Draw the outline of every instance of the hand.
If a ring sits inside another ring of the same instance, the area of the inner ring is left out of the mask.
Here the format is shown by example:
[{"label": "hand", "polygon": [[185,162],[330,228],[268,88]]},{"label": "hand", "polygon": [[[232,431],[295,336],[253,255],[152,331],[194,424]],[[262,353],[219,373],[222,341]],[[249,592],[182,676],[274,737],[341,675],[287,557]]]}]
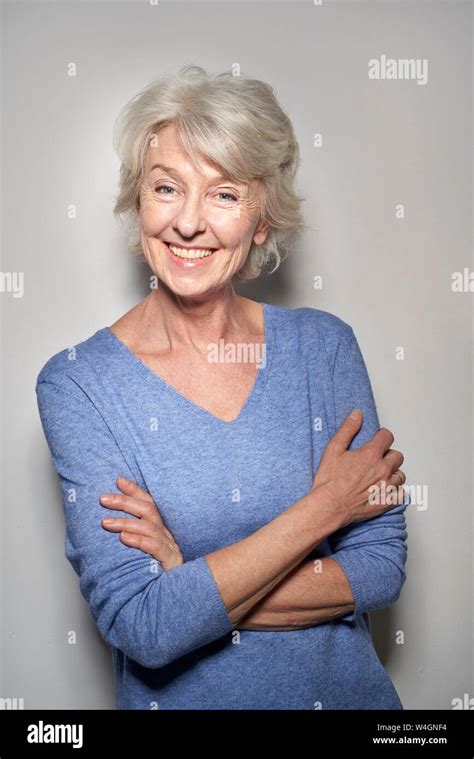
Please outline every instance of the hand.
[{"label": "hand", "polygon": [[116,494],[102,494],[99,499],[102,506],[134,515],[137,519],[123,518],[104,519],[101,524],[105,529],[115,532],[119,532],[121,541],[126,545],[137,548],[150,555],[160,562],[165,571],[183,563],[183,558],[179,548],[170,532],[164,524],[155,503],[149,493],[142,489],[136,484],[119,476],[116,481],[118,488],[126,495]]},{"label": "hand", "polygon": [[[342,526],[372,518],[395,506],[404,502],[406,494],[402,486],[406,479],[404,472],[398,468],[404,461],[403,453],[389,448],[395,438],[387,428],[381,428],[368,443],[353,451],[346,450],[361,426],[363,416],[361,410],[356,410],[354,419],[347,416],[325,449],[313,481],[313,490],[322,486],[330,496],[334,507],[341,512]],[[369,494],[368,489],[375,485],[380,486],[383,480],[391,502],[387,505],[380,494],[380,503],[371,503],[368,498]]]}]

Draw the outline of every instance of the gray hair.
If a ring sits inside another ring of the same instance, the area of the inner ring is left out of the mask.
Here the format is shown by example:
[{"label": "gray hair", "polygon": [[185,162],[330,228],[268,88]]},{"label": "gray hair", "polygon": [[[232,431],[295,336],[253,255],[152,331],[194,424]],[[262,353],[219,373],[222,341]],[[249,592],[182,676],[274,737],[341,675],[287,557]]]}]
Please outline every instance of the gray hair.
[{"label": "gray hair", "polygon": [[174,123],[181,143],[189,155],[198,154],[216,166],[227,176],[237,182],[249,182],[257,178],[260,189],[258,221],[265,220],[270,227],[265,243],[258,245],[252,242],[246,261],[235,277],[242,281],[257,278],[267,266],[274,264],[273,273],[284,259],[297,238],[305,228],[300,203],[305,199],[296,193],[294,183],[296,172],[300,162],[299,148],[291,121],[279,104],[271,86],[262,81],[226,72],[212,76],[199,66],[186,65],[175,75],[167,75],[151,83],[130,100],[120,113],[114,127],[113,144],[121,161],[119,189],[113,213],[120,218],[123,214],[129,221],[129,248],[132,253],[142,254],[139,225],[136,218],[147,148],[153,135],[166,125]]}]

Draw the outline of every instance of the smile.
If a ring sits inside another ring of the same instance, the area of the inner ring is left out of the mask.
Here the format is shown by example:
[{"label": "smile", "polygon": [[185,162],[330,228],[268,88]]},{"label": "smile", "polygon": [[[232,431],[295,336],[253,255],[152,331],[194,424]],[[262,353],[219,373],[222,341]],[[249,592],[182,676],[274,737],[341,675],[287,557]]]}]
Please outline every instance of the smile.
[{"label": "smile", "polygon": [[211,249],[186,249],[178,247],[174,245],[167,245],[173,254],[181,258],[188,259],[198,259],[207,257],[213,254],[215,251]]},{"label": "smile", "polygon": [[199,248],[187,249],[170,243],[164,242],[169,254],[170,258],[176,266],[187,269],[193,268],[205,265],[209,262],[218,251],[218,249],[209,249]]}]

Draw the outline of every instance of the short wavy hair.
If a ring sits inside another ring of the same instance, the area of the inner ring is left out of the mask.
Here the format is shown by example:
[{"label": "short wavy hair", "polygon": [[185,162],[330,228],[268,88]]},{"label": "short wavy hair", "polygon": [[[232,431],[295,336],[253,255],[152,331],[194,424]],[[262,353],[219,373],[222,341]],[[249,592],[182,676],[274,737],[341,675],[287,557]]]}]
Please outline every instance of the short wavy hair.
[{"label": "short wavy hair", "polygon": [[299,148],[291,121],[278,102],[272,87],[265,82],[227,72],[209,76],[201,66],[186,65],[175,75],[166,75],[152,82],[128,102],[120,113],[114,126],[113,143],[121,162],[119,190],[114,207],[114,214],[129,221],[129,248],[132,253],[143,254],[136,212],[139,207],[140,186],[144,177],[145,156],[151,137],[167,124],[174,124],[180,141],[189,156],[196,154],[215,165],[229,178],[239,182],[259,181],[258,221],[265,220],[270,227],[264,244],[252,243],[246,260],[235,277],[242,281],[256,278],[271,265],[273,274],[305,227],[300,205],[303,200],[295,191],[295,175],[300,162]]}]

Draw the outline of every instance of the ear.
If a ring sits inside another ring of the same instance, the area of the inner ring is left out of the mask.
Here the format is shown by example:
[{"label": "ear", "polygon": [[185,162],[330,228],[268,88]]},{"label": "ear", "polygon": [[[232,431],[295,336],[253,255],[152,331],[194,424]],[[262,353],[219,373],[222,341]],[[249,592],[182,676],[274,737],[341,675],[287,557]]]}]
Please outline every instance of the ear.
[{"label": "ear", "polygon": [[256,230],[253,236],[253,242],[258,245],[263,244],[267,238],[270,227],[268,223],[262,220],[258,225]]}]

